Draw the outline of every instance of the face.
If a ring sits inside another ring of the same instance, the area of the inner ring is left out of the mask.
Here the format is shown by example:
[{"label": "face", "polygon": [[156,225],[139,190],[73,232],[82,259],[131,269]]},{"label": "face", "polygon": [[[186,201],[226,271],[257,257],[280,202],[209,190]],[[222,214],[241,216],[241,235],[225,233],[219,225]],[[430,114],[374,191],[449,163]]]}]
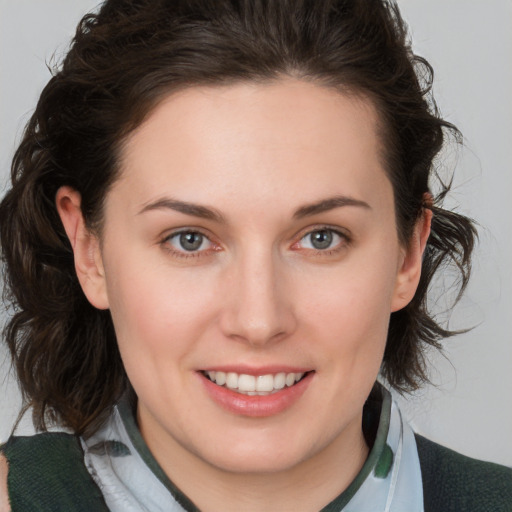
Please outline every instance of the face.
[{"label": "face", "polygon": [[121,175],[106,197],[103,240],[93,248],[94,258],[80,270],[90,275],[80,278],[89,300],[98,307],[110,308],[126,371],[137,394],[139,427],[157,459],[175,455],[230,472],[288,471],[327,453],[341,452],[361,439],[361,410],[376,378],[383,356],[390,313],[406,305],[415,291],[421,248],[405,250],[398,241],[392,186],[383,168],[380,143],[376,133],[377,116],[370,102],[292,79],[268,84],[240,84],[221,87],[190,88],[168,97],[128,139],[122,152]]}]

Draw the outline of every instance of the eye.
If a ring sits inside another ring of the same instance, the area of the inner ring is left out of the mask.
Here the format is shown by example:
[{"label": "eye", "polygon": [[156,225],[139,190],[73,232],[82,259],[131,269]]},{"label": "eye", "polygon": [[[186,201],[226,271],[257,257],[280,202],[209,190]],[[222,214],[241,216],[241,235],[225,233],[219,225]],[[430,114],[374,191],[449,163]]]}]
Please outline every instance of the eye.
[{"label": "eye", "polygon": [[195,231],[183,231],[174,234],[167,238],[166,242],[171,245],[174,250],[181,252],[197,252],[205,250],[211,247],[212,243],[206,236],[199,232]]},{"label": "eye", "polygon": [[319,229],[306,234],[299,242],[302,248],[322,251],[337,248],[342,243],[345,238],[344,236],[332,229]]}]

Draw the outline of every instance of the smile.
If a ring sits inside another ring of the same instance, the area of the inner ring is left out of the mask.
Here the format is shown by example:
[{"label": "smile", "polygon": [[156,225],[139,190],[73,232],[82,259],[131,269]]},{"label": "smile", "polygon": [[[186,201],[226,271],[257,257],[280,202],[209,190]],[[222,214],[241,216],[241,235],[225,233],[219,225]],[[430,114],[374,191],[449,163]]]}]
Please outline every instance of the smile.
[{"label": "smile", "polygon": [[238,393],[250,396],[266,396],[278,392],[286,387],[290,387],[294,385],[304,377],[305,373],[288,373],[282,372],[257,376],[232,372],[214,371],[202,372],[209,380],[219,386],[227,388]]}]

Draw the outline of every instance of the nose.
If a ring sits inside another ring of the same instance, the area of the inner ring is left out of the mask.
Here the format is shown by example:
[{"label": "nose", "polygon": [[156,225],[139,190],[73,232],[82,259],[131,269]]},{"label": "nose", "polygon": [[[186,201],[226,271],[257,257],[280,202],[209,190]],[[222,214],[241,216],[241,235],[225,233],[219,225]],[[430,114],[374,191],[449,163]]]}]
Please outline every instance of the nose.
[{"label": "nose", "polygon": [[224,305],[221,317],[221,326],[225,335],[231,338],[243,341],[254,346],[263,346],[282,339],[290,335],[295,329],[297,324],[293,306],[293,293],[283,265],[270,251],[261,250],[247,252],[251,253],[237,259],[230,270],[223,289],[224,296],[222,300]]}]

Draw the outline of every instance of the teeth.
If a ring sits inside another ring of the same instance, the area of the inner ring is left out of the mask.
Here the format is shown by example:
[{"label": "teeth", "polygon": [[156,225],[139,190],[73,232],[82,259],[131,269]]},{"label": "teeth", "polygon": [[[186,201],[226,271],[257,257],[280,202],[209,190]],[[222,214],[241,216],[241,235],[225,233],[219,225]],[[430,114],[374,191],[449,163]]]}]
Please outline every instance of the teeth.
[{"label": "teeth", "polygon": [[269,392],[273,391],[274,387],[274,379],[273,375],[269,374],[268,375],[258,376],[256,379],[256,390],[258,391],[265,392]]},{"label": "teeth", "polygon": [[291,386],[294,384],[295,384],[295,375],[294,373],[290,373],[286,375],[285,380],[286,386],[290,387]]},{"label": "teeth", "polygon": [[285,387],[286,381],[286,374],[284,373],[278,373],[274,378],[274,388],[278,390],[282,389]]},{"label": "teeth", "polygon": [[256,389],[256,377],[255,377],[251,375],[241,374],[238,378],[238,389],[241,391],[250,392],[254,392]]},{"label": "teeth", "polygon": [[238,387],[238,374],[231,372],[230,372],[226,374],[226,387],[230,388],[231,389],[237,389]]},{"label": "teeth", "polygon": [[210,380],[220,386],[224,386],[228,388],[250,396],[257,395],[266,395],[284,388],[285,386],[290,387],[300,380],[304,375],[304,373],[286,373],[282,372],[275,374],[268,374],[259,376],[255,376],[246,374],[239,374],[232,372],[227,373],[220,371],[208,371],[206,374]]}]

